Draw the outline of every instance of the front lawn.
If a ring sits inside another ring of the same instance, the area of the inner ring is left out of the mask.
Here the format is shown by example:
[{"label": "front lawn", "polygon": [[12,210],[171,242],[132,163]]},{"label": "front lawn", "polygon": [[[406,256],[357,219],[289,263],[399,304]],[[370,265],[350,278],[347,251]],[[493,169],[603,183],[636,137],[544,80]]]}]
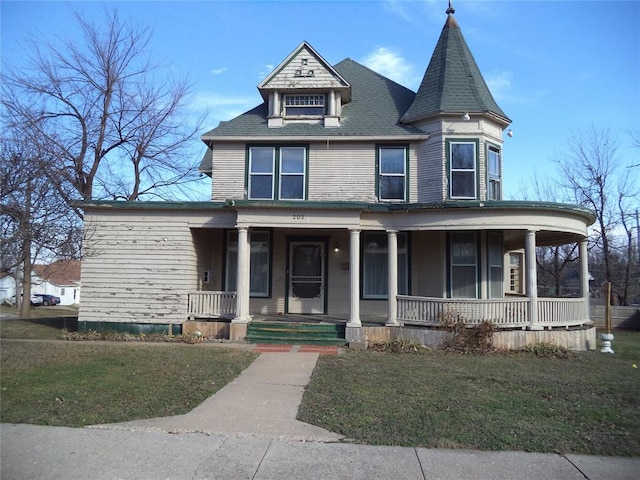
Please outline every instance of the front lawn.
[{"label": "front lawn", "polygon": [[357,442],[378,445],[392,445],[493,450],[513,450],[634,456],[640,455],[640,367],[640,332],[615,332],[614,355],[591,352],[570,355],[570,359],[541,358],[531,354],[506,354],[468,355],[431,351],[425,354],[394,354],[369,351],[350,351],[339,357],[321,356],[307,387],[298,419],[340,433]]},{"label": "front lawn", "polygon": [[88,342],[28,342],[2,339],[1,354],[2,375],[0,379],[1,396],[0,421],[7,423],[22,423],[79,427],[93,424],[119,422],[150,417],[175,415],[188,412],[233,379],[252,362],[257,355],[245,349],[230,349],[212,346],[177,344],[159,344]]}]

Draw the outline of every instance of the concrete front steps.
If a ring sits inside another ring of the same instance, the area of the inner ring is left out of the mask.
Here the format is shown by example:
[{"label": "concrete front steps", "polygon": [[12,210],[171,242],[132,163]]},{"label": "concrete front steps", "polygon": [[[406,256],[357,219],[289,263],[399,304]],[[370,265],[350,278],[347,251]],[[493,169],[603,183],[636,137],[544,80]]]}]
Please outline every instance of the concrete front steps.
[{"label": "concrete front steps", "polygon": [[247,326],[247,331],[246,340],[248,343],[271,344],[298,344],[321,345],[336,345],[343,346],[346,344],[345,335],[345,326],[341,324],[307,323],[298,322],[292,323],[284,322],[262,321],[252,321]]}]

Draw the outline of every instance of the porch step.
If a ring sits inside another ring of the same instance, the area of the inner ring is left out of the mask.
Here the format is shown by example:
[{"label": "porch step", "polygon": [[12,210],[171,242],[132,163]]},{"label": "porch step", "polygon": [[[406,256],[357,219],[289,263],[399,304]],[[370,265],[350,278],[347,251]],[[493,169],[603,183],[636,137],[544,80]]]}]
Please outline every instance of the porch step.
[{"label": "porch step", "polygon": [[246,340],[250,343],[291,344],[336,345],[345,345],[345,326],[340,324],[301,323],[299,322],[294,323],[263,321],[253,321],[248,324]]}]

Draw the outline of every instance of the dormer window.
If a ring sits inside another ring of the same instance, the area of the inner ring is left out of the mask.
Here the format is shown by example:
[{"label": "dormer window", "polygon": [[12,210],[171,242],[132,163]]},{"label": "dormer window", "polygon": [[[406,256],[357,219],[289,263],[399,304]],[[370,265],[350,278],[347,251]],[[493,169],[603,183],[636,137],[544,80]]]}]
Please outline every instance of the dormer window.
[{"label": "dormer window", "polygon": [[302,116],[323,116],[325,113],[325,95],[285,95],[284,102],[285,112],[285,116],[289,117]]}]

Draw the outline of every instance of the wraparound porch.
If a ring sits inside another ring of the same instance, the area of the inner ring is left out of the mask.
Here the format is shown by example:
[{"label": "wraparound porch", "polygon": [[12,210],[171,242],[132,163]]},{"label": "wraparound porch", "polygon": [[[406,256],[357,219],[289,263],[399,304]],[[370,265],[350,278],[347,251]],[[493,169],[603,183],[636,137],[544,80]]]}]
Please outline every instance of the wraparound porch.
[{"label": "wraparound porch", "polygon": [[[533,330],[578,327],[590,324],[587,302],[582,298],[534,298],[474,299],[448,299],[401,295],[396,296],[397,326],[442,327],[446,321],[461,321],[470,326],[486,321],[490,322],[498,329],[525,329]],[[192,320],[232,320],[236,315],[237,292],[217,291],[193,292],[188,295],[188,318]],[[312,322],[323,321],[349,323],[349,318],[336,316],[329,317],[320,315],[305,316],[295,315],[296,320],[306,318]],[[378,325],[387,320],[385,316],[363,318],[360,322],[365,326]],[[536,302],[537,316],[537,323],[532,323],[529,313],[532,308],[531,303]],[[256,315],[255,319],[277,318],[285,321],[290,316]]]}]

